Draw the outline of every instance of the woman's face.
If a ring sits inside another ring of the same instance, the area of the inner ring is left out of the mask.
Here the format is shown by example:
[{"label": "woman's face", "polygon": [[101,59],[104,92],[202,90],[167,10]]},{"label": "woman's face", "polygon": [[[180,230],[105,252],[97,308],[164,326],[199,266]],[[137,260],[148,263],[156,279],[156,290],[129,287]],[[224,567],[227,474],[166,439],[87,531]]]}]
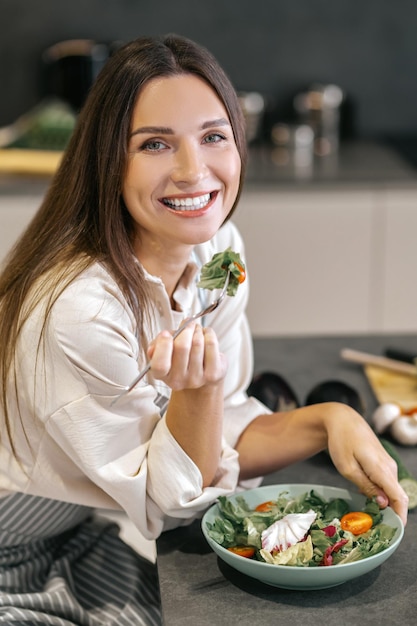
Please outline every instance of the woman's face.
[{"label": "woman's face", "polygon": [[210,86],[197,76],[188,74],[158,78],[148,83],[140,93],[133,112],[127,170],[123,185],[123,196],[127,209],[138,226],[135,249],[139,259],[153,251],[181,249],[209,240],[218,230],[233,206],[239,187],[241,163],[228,116],[224,106]]}]

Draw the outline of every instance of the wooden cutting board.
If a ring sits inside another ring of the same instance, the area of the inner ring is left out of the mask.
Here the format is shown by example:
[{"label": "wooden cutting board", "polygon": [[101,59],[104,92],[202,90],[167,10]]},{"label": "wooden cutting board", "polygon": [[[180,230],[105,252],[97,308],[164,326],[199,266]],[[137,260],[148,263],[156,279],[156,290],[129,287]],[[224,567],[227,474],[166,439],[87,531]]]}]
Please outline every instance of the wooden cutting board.
[{"label": "wooden cutting board", "polygon": [[62,152],[58,151],[29,150],[23,149],[0,149],[0,172],[16,174],[24,174],[43,175],[50,176],[54,174],[62,158]]},{"label": "wooden cutting board", "polygon": [[385,368],[372,365],[365,365],[364,370],[371,387],[379,404],[390,402],[398,403],[405,411],[417,406],[417,375],[395,372]]}]

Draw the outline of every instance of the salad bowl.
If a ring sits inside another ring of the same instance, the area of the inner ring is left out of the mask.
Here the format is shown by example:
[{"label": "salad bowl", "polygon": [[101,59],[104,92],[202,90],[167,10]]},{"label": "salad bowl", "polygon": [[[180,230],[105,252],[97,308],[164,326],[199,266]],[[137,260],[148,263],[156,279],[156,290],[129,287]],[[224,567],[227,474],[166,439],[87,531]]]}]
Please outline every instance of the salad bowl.
[{"label": "salad bowl", "polygon": [[[204,515],[201,523],[204,536],[213,551],[226,563],[233,568],[242,573],[266,584],[286,589],[299,590],[315,590],[333,587],[368,573],[383,564],[397,549],[402,539],[404,532],[404,526],[398,515],[389,507],[382,511],[383,523],[395,529],[395,533],[388,546],[382,551],[361,560],[333,565],[310,567],[271,564],[241,556],[230,551],[215,541],[209,534],[209,528],[222,514],[218,504],[214,504]],[[279,495],[284,493],[289,497],[295,497],[313,491],[327,501],[340,498],[347,502],[351,511],[359,511],[363,509],[367,499],[360,494],[349,491],[345,489],[327,486],[307,484],[281,484],[283,485],[264,486],[227,497],[230,502],[234,503],[236,498],[243,497],[249,507],[254,508],[264,502],[277,499]]]}]

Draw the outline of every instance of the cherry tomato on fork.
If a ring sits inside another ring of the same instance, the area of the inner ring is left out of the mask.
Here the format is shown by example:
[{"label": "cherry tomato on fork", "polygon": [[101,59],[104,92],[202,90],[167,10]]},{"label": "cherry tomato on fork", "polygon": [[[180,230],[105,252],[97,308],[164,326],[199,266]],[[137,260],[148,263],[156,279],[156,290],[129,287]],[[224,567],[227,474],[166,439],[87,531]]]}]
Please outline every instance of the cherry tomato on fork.
[{"label": "cherry tomato on fork", "polygon": [[244,267],[240,264],[236,262],[234,263],[238,269],[240,273],[237,279],[240,284],[244,282],[246,278],[246,272]]},{"label": "cherry tomato on fork", "polygon": [[222,267],[225,271],[229,271],[231,266],[233,266],[238,269],[239,274],[237,275],[235,274],[233,270],[232,269],[232,274],[233,276],[238,282],[240,284],[244,282],[246,278],[246,270],[244,266],[240,263],[236,261],[234,261],[229,265],[223,264]]}]

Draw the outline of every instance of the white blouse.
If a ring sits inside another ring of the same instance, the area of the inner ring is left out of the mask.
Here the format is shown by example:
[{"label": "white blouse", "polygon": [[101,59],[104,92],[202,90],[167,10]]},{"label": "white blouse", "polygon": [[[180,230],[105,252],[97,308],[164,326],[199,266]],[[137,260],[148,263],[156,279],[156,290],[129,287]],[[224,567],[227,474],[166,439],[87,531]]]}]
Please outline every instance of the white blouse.
[{"label": "white blouse", "polygon": [[[197,467],[171,435],[163,416],[170,390],[163,383],[148,377],[112,406],[112,400],[133,380],[144,365],[132,312],[114,280],[102,265],[95,263],[64,290],[53,307],[45,333],[45,341],[37,351],[45,303],[41,304],[24,326],[17,353],[17,402],[11,390],[9,411],[13,418],[14,439],[20,462],[15,461],[3,436],[0,451],[0,495],[21,492],[101,508],[123,509],[146,538],[155,539],[162,531],[179,525],[201,513],[220,495],[230,494],[238,488],[239,462],[234,446],[245,427],[258,415],[269,412],[259,401],[246,395],[253,368],[252,340],[244,311],[248,296],[248,279],[239,287],[236,296],[226,298],[220,307],[204,321],[215,330],[229,363],[225,381],[224,434],[221,459],[213,485],[203,489],[201,475]],[[200,267],[229,246],[244,258],[242,239],[233,224],[229,221],[210,242],[198,245],[174,295],[182,310],[181,314],[173,312],[162,281],[158,277],[147,275],[156,307],[154,319],[147,333],[152,339],[161,329],[175,329],[183,318],[199,310],[216,295],[196,287],[196,275]]]}]

